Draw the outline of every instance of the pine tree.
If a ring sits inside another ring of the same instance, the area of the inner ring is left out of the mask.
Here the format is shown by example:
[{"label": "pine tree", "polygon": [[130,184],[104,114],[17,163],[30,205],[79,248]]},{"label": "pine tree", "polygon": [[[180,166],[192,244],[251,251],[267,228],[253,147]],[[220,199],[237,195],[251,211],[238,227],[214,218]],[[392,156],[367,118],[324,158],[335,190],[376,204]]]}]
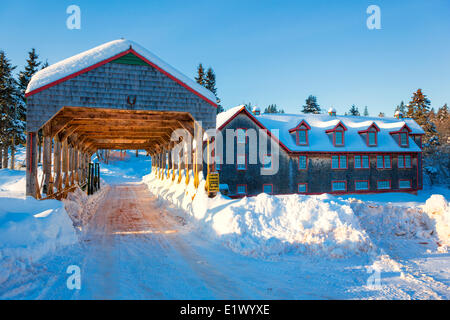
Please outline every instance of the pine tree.
[{"label": "pine tree", "polygon": [[360,113],[358,109],[355,105],[352,105],[350,109],[349,110],[349,114],[352,116],[360,116]]},{"label": "pine tree", "polygon": [[18,108],[19,118],[22,121],[26,121],[26,113],[25,92],[32,77],[39,69],[38,69],[41,64],[38,60],[39,56],[36,53],[35,49],[33,47],[29,53],[28,51],[28,58],[26,61],[27,63],[24,70],[19,73],[18,82],[18,87],[20,91],[22,103],[21,102]]},{"label": "pine tree", "polygon": [[406,115],[407,113],[407,107],[404,103],[404,101],[400,101],[402,102],[400,104],[396,106],[394,114],[395,114],[396,111],[400,111],[403,115]]},{"label": "pine tree", "polygon": [[46,60],[43,64],[42,62],[41,70],[44,69],[49,66],[48,60]]},{"label": "pine tree", "polygon": [[447,104],[444,104],[440,109],[439,107],[436,117],[438,121],[442,121],[448,119],[449,117],[449,112]]},{"label": "pine tree", "polygon": [[207,71],[205,80],[204,82],[204,86],[214,94],[216,98],[217,108],[217,114],[224,111],[223,107],[220,104],[221,100],[219,99],[217,95],[216,80],[216,76],[212,68],[210,66]]},{"label": "pine tree", "polygon": [[0,140],[3,150],[2,149],[3,157],[3,163],[2,167],[6,168],[8,164],[8,149],[12,144],[12,152],[14,152],[14,145],[17,143],[15,139],[22,131],[23,134],[23,121],[19,121],[18,105],[19,93],[17,88],[17,84],[12,74],[13,70],[17,67],[11,65],[4,52],[0,50]]},{"label": "pine tree", "polygon": [[309,95],[305,102],[306,103],[303,107],[302,113],[309,113],[318,114],[322,111],[321,110],[318,103],[317,104],[317,99],[315,96],[311,95]]},{"label": "pine tree", "polygon": [[204,69],[202,63],[200,63],[197,68],[197,76],[195,78],[196,82],[201,85],[204,86],[205,86],[205,82],[206,82]]},{"label": "pine tree", "polygon": [[369,107],[365,106],[363,115],[367,117],[369,116],[368,108]]},{"label": "pine tree", "polygon": [[424,146],[439,145],[439,140],[437,131],[434,123],[429,120],[430,115],[430,107],[431,103],[427,96],[423,94],[420,88],[415,92],[414,92],[411,100],[408,106],[407,116],[414,119],[422,128],[425,132]]},{"label": "pine tree", "polygon": [[264,113],[284,113],[284,110],[280,109],[277,108],[279,107],[275,104],[273,104],[269,105],[269,106],[265,108]]},{"label": "pine tree", "polygon": [[440,108],[439,108],[437,113],[436,116],[435,122],[436,128],[440,137],[442,142],[450,143],[450,119],[449,112],[447,104],[445,104]]}]

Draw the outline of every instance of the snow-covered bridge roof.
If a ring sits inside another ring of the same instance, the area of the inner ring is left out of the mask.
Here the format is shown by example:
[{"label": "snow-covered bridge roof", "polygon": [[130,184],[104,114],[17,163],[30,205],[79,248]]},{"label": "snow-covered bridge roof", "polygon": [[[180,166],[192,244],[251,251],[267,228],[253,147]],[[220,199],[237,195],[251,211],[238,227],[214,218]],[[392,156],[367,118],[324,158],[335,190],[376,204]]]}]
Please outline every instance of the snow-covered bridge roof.
[{"label": "snow-covered bridge roof", "polygon": [[216,104],[216,99],[213,93],[180,72],[140,45],[132,41],[123,39],[119,39],[106,43],[63,60],[37,72],[32,78],[26,90],[26,95],[28,96],[43,90],[48,87],[69,79],[98,66],[118,58],[130,52],[139,56],[156,68],[189,89],[191,89],[214,104]]}]

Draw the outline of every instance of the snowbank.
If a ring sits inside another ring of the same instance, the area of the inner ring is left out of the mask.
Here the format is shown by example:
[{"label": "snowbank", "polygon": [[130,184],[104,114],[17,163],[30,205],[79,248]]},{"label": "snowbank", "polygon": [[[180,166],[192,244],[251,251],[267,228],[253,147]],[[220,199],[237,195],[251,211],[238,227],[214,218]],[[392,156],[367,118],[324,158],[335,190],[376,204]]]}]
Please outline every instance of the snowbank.
[{"label": "snowbank", "polygon": [[297,253],[323,256],[335,258],[367,253],[373,253],[377,250],[373,240],[396,239],[410,239],[435,245],[438,251],[446,253],[450,240],[450,206],[442,195],[432,195],[424,205],[402,205],[359,200],[351,197],[337,197],[329,195],[311,196],[295,195],[273,196],[263,194],[253,197],[234,200],[219,195],[212,199],[208,198],[204,190],[204,183],[203,179],[197,192],[192,182],[186,187],[184,180],[180,184],[158,180],[152,172],[143,178],[150,191],[161,198],[167,200],[185,211],[198,222],[198,226],[212,237],[217,238],[234,251],[250,256],[263,257]]},{"label": "snowbank", "polygon": [[432,195],[424,205],[410,206],[411,207],[400,206],[390,203],[383,204],[358,200],[353,198],[348,200],[359,220],[362,227],[373,237],[380,239],[384,238],[411,239],[416,239],[420,241],[435,243],[439,248],[439,252],[447,252],[447,248],[450,243],[450,207],[448,203],[442,195]]},{"label": "snowbank", "polygon": [[224,244],[233,250],[242,254],[258,257],[267,257],[285,254],[303,253],[336,258],[371,252],[373,248],[369,238],[359,224],[358,220],[350,206],[342,200],[327,195],[317,196],[303,196],[299,195],[281,196],[272,196],[264,194],[255,197],[233,200],[219,195],[213,199],[208,198],[204,190],[204,181],[202,181],[197,192],[193,186],[192,181],[187,188],[183,181],[179,184],[158,180],[152,172],[143,179],[151,192],[183,209],[198,221],[199,225],[213,237],[220,239]]},{"label": "snowbank", "polygon": [[448,247],[450,247],[450,205],[448,201],[441,195],[435,195],[431,196],[422,207],[424,211],[432,221],[434,221],[436,233],[439,240],[439,244],[443,246],[442,251],[447,251]]},{"label": "snowbank", "polygon": [[67,198],[63,200],[66,211],[69,216],[73,222],[73,225],[80,230],[86,225],[97,210],[97,208],[104,196],[107,192],[109,190],[109,186],[105,184],[103,180],[102,181],[101,189],[89,197],[86,192],[81,190],[79,187],[75,189],[75,191],[68,194]]},{"label": "snowbank", "polygon": [[72,224],[72,222],[64,209],[62,202],[54,200],[40,201],[30,197],[24,199],[4,198],[0,198],[0,283],[7,279],[10,273],[17,271],[18,268],[23,268],[31,262],[38,260],[44,255],[54,251],[60,247],[76,243],[78,239]]}]

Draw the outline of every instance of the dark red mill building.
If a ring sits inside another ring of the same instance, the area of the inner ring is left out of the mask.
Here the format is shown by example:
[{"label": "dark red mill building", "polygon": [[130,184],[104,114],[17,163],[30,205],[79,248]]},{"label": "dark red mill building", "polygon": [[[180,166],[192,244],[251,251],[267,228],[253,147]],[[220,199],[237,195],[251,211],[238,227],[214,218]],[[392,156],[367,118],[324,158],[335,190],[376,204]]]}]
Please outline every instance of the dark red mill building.
[{"label": "dark red mill building", "polygon": [[[424,131],[414,120],[402,118],[400,114],[397,118],[380,118],[345,116],[337,116],[333,109],[327,115],[283,114],[261,114],[249,110],[242,106],[238,106],[218,115],[217,120],[217,130],[223,134],[223,160],[218,150],[216,157],[216,168],[220,175],[221,189],[233,197],[251,196],[264,192],[271,194],[314,194],[329,193],[338,194],[353,193],[414,192],[422,188],[422,145],[421,141]],[[251,138],[245,133],[250,129],[266,130],[267,150],[253,165],[249,161],[249,152],[251,148],[258,148],[261,137]],[[234,163],[224,163],[226,159],[225,153],[227,142],[226,129],[237,130],[234,140]],[[268,169],[272,166],[272,144],[276,144],[279,150],[279,169],[274,175],[263,175],[261,170]],[[273,134],[278,129],[277,135]]]}]

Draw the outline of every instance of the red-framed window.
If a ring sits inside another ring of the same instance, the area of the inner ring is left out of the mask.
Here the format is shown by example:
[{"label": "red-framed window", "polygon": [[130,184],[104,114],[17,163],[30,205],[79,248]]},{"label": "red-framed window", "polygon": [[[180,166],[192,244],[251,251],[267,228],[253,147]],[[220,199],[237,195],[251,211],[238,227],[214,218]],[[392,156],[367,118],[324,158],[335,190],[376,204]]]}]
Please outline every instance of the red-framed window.
[{"label": "red-framed window", "polygon": [[270,154],[267,154],[263,155],[262,165],[264,169],[268,170],[272,169],[272,155]]},{"label": "red-framed window", "polygon": [[367,146],[377,146],[378,142],[377,138],[377,134],[380,130],[378,126],[377,126],[374,121],[366,130],[358,131],[359,134],[365,134],[366,136],[366,142]]},{"label": "red-framed window", "polygon": [[299,155],[298,158],[298,169],[301,170],[307,170],[308,168],[308,159],[307,155]]},{"label": "red-framed window", "polygon": [[355,155],[354,158],[354,168],[357,169],[369,169],[370,167],[370,159],[369,155]]},{"label": "red-framed window", "polygon": [[399,133],[399,145],[403,147],[408,147],[409,143],[408,138],[408,132],[403,132]]},{"label": "red-framed window", "polygon": [[247,193],[247,185],[245,184],[238,184],[236,187],[236,194],[241,195],[246,195]]},{"label": "red-framed window", "polygon": [[304,146],[309,144],[309,138],[308,133],[311,128],[307,123],[306,121],[302,120],[296,127],[289,130],[289,133],[294,133],[295,131],[296,139],[296,144],[300,146]]},{"label": "red-framed window", "polygon": [[362,191],[369,190],[370,184],[369,185],[369,180],[356,180],[355,183],[355,191]]},{"label": "red-framed window", "polygon": [[398,141],[399,146],[404,147],[409,147],[409,134],[411,133],[411,129],[405,124],[400,130],[396,131],[390,132],[391,135],[397,135]]},{"label": "red-framed window", "polygon": [[398,155],[398,168],[402,169],[405,168],[412,168],[412,159],[411,155]]},{"label": "red-framed window", "polygon": [[376,160],[377,158],[377,168],[380,169],[391,169],[392,165],[391,164],[391,156],[389,155],[377,155]]},{"label": "red-framed window", "polygon": [[333,192],[343,192],[347,191],[347,181],[344,181],[336,180],[331,182],[331,188]]},{"label": "red-framed window", "polygon": [[342,129],[338,129],[333,133],[333,137],[334,145],[337,146],[344,146],[345,142],[345,137],[344,130]]},{"label": "red-framed window", "polygon": [[302,127],[301,129],[297,130],[296,135],[296,141],[297,145],[302,146],[308,145],[309,143],[308,133],[308,129],[305,128],[307,127]]},{"label": "red-framed window", "polygon": [[298,188],[297,192],[301,194],[302,193],[307,193],[308,191],[308,184],[306,183],[298,183]]},{"label": "red-framed window", "polygon": [[345,144],[345,131],[347,131],[347,128],[344,126],[342,122],[340,122],[332,129],[326,130],[326,133],[333,133],[333,145],[336,146],[344,146]]},{"label": "red-framed window", "polygon": [[247,170],[247,158],[246,154],[237,154],[236,157],[236,166],[237,170],[242,171]]},{"label": "red-framed window", "polygon": [[399,182],[399,189],[411,189],[412,187],[412,180],[408,179],[400,179]]},{"label": "red-framed window", "polygon": [[348,160],[347,155],[332,155],[331,158],[331,168],[334,169],[347,169],[347,162]]},{"label": "red-framed window", "polygon": [[387,190],[391,189],[391,180],[378,180],[377,183],[377,189],[380,190]]},{"label": "red-framed window", "polygon": [[370,146],[377,146],[377,131],[373,128],[372,128],[368,131],[367,136],[367,145]]},{"label": "red-framed window", "polygon": [[273,194],[273,184],[263,184],[263,192],[269,194]]}]

